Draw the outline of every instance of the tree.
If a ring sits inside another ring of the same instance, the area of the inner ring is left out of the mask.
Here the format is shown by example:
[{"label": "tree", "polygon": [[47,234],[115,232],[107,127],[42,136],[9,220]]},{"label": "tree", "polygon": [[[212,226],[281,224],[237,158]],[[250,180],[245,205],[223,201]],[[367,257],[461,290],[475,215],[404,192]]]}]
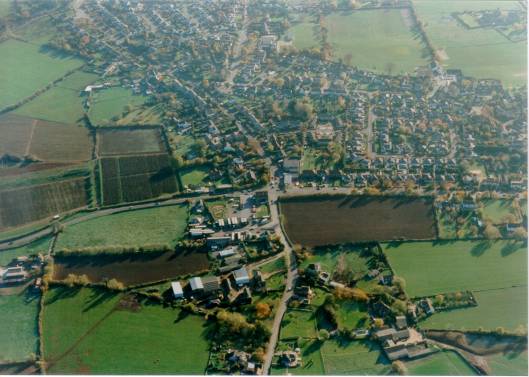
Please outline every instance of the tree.
[{"label": "tree", "polygon": [[407,307],[406,302],[401,300],[396,299],[391,305],[392,310],[396,313],[401,315],[406,313]]},{"label": "tree", "polygon": [[324,341],[329,339],[330,337],[330,335],[328,331],[324,329],[321,329],[318,334],[318,339]]},{"label": "tree", "polygon": [[405,365],[402,361],[398,360],[392,362],[392,371],[398,374],[399,375],[407,375],[407,369]]},{"label": "tree", "polygon": [[359,288],[339,287],[337,287],[333,292],[336,298],[341,299],[351,299],[355,301],[365,302],[369,301],[369,297],[366,292]]},{"label": "tree", "polygon": [[527,233],[523,227],[517,227],[513,232],[513,237],[516,239],[523,241],[527,241]]},{"label": "tree", "polygon": [[403,293],[406,287],[406,282],[404,278],[398,276],[394,276],[393,281],[393,285],[398,288]]},{"label": "tree", "polygon": [[125,289],[124,284],[115,279],[111,279],[107,281],[106,285],[108,289],[121,291]]},{"label": "tree", "polygon": [[494,225],[490,224],[488,224],[485,228],[483,233],[484,233],[485,238],[490,239],[497,239],[501,237],[501,235],[499,231]]},{"label": "tree", "polygon": [[256,315],[257,318],[262,319],[268,318],[270,316],[271,312],[270,306],[266,303],[262,302],[260,302],[255,305]]},{"label": "tree", "polygon": [[373,320],[373,324],[375,328],[379,329],[383,327],[384,325],[384,320],[381,318],[376,318]]}]

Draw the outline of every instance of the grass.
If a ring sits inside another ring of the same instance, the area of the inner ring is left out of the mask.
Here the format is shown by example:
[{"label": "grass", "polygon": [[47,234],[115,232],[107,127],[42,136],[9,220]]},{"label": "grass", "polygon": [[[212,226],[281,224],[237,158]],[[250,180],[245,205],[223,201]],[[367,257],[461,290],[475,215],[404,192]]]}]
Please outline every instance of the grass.
[{"label": "grass", "polygon": [[325,374],[330,375],[380,375],[387,374],[390,370],[390,364],[386,357],[382,354],[380,348],[375,342],[367,341],[349,341],[342,339],[333,339],[325,342],[320,350],[324,364]]},{"label": "grass", "polygon": [[310,310],[288,310],[285,315],[281,324],[280,337],[281,339],[296,338],[300,337],[305,338],[316,338],[317,335],[316,330],[316,326],[314,313]]},{"label": "grass", "polygon": [[406,282],[407,292],[411,297],[426,296],[462,290],[480,290],[510,287],[514,285],[526,284],[527,278],[527,246],[520,242],[510,241],[460,241],[450,242],[418,242],[387,244],[383,245],[388,260],[396,275],[403,277]]},{"label": "grass", "polygon": [[309,264],[316,263],[320,263],[322,270],[331,273],[335,270],[338,259],[342,255],[344,254],[347,265],[351,267],[354,272],[367,272],[368,270],[367,263],[368,259],[362,256],[360,251],[353,248],[345,247],[330,247],[322,250],[317,250],[312,252],[311,256],[300,263],[300,268],[307,268]]},{"label": "grass", "polygon": [[76,123],[81,119],[84,113],[83,108],[83,103],[84,99],[80,94],[81,90],[87,85],[93,82],[97,79],[97,75],[84,72],[76,72],[59,83],[53,88],[47,91],[21,107],[14,111],[15,114],[24,115],[41,119],[65,123]]},{"label": "grass", "polygon": [[506,86],[520,86],[526,83],[527,77],[527,46],[526,41],[513,43],[491,28],[470,30],[463,28],[451,14],[467,10],[504,9],[518,9],[522,11],[516,1],[455,1],[413,0],[419,20],[423,22],[425,31],[436,49],[443,49],[449,58],[442,63],[449,68],[461,69],[465,75],[481,78],[495,78],[501,80]]},{"label": "grass", "polygon": [[176,135],[171,137],[174,138],[173,144],[177,144],[175,146],[176,150],[176,154],[180,156],[184,156],[192,150],[194,145],[195,145],[195,140],[193,137],[189,136]]},{"label": "grass", "polygon": [[[325,17],[325,22],[328,29],[328,40],[332,47],[334,60],[342,59],[351,54],[351,64],[360,68],[387,73],[396,73],[413,72],[416,67],[426,65],[427,61],[423,55],[422,47],[418,39],[411,33],[409,22],[402,14],[401,10],[368,10],[360,12],[334,13]],[[316,23],[308,23],[304,22],[295,26],[291,30],[295,46],[300,49],[311,48],[320,44],[319,27]]]},{"label": "grass", "polygon": [[214,220],[222,219],[226,217],[227,212],[226,201],[224,200],[213,200],[209,201],[205,201],[205,205],[210,213]]},{"label": "grass", "polygon": [[4,18],[9,15],[10,11],[11,4],[11,0],[0,0],[0,18]]},{"label": "grass", "polygon": [[270,273],[281,270],[285,270],[286,266],[284,257],[280,257],[272,261],[261,266],[261,267],[258,269],[264,273]]},{"label": "grass", "polygon": [[283,291],[285,286],[285,278],[284,274],[281,273],[273,275],[266,280],[266,286],[268,290],[276,290]]},{"label": "grass", "polygon": [[26,256],[35,255],[39,253],[45,254],[47,253],[51,237],[45,237],[29,244],[25,246],[15,248],[6,250],[0,252],[0,266],[5,266],[9,263],[15,258],[22,256]]},{"label": "grass", "polygon": [[38,329],[37,322],[39,293],[30,292],[31,288],[17,295],[4,296],[0,296],[0,322],[2,325],[2,331],[0,331],[0,360],[7,361],[21,361],[29,359],[32,353],[34,356],[37,352],[38,342]]},{"label": "grass", "polygon": [[43,321],[45,358],[51,365],[48,372],[56,374],[82,373],[87,374],[203,374],[208,358],[208,344],[203,336],[205,320],[197,316],[182,316],[180,311],[162,307],[161,305],[144,302],[136,310],[114,309],[123,295],[85,288],[77,290],[62,288],[54,288],[47,294]]},{"label": "grass", "polygon": [[450,351],[441,351],[432,355],[412,361],[406,362],[406,366],[410,375],[454,375],[458,376],[465,375],[478,375],[457,353]]},{"label": "grass", "polygon": [[67,56],[55,55],[42,52],[38,45],[31,44],[14,40],[8,40],[0,43],[0,86],[2,89],[0,96],[0,108],[11,105],[32,94],[63,75],[68,71],[80,67],[83,63],[81,60]]},{"label": "grass", "polygon": [[146,107],[142,106],[134,109],[129,113],[127,113],[124,117],[117,121],[117,125],[157,125],[161,123],[163,112],[163,105],[159,104],[151,107]]},{"label": "grass", "polygon": [[118,87],[113,87],[111,88],[98,91],[93,95],[92,105],[89,114],[91,122],[98,125],[106,125],[114,123],[114,121],[120,119],[127,105],[131,105],[133,108],[144,104],[146,97],[139,95],[134,95],[130,89]]},{"label": "grass", "polygon": [[187,205],[173,205],[125,212],[88,220],[68,227],[61,233],[56,246],[57,250],[68,248],[73,249],[82,247],[93,246],[125,245],[130,246],[161,243],[174,245],[184,234],[187,224]]},{"label": "grass", "polygon": [[199,186],[204,185],[205,180],[208,176],[209,168],[204,166],[198,167],[193,167],[181,169],[179,172],[182,183],[185,186]]},{"label": "grass", "polygon": [[263,204],[256,209],[255,216],[257,218],[262,218],[268,216],[270,216],[268,205],[264,204]]},{"label": "grass", "polygon": [[528,355],[526,350],[525,352],[519,353],[510,352],[508,353],[501,353],[493,355],[487,357],[487,362],[491,370],[491,375],[512,375],[521,376],[527,374],[528,364]]},{"label": "grass", "polygon": [[491,199],[487,200],[482,200],[484,206],[482,210],[484,218],[491,220],[495,224],[505,223],[505,217],[513,216],[518,222],[522,220],[518,217],[518,211],[514,208],[511,200],[498,200]]},{"label": "grass", "polygon": [[299,346],[301,350],[301,356],[303,365],[296,368],[284,368],[276,366],[272,366],[271,371],[271,375],[284,375],[288,374],[297,375],[324,375],[325,373],[322,357],[320,351],[322,343],[318,340],[302,340]]},{"label": "grass", "polygon": [[527,329],[527,318],[528,314],[527,303],[527,286],[477,292],[473,292],[479,306],[436,313],[420,323],[420,327],[429,329],[476,330],[481,327],[487,330],[495,330],[499,327],[503,327],[507,330],[512,331]]},{"label": "grass", "polygon": [[369,317],[367,313],[367,309],[364,304],[348,300],[344,300],[337,302],[338,307],[337,314],[338,324],[339,328],[354,329],[363,327],[367,327]]}]

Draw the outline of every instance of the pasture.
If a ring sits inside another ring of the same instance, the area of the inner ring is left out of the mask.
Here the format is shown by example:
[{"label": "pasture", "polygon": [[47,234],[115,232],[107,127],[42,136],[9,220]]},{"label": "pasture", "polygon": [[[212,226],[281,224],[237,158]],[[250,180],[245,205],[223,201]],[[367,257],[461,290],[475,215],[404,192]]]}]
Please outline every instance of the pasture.
[{"label": "pasture", "polygon": [[186,253],[178,252],[152,253],[139,253],[120,255],[96,255],[55,257],[54,279],[63,280],[70,274],[81,275],[85,274],[93,282],[99,282],[109,278],[114,278],[126,285],[133,285],[173,278],[184,275],[206,271],[209,266],[207,255],[203,253]]},{"label": "pasture", "polygon": [[179,173],[182,184],[185,187],[192,187],[201,186],[205,184],[205,180],[207,179],[208,175],[210,169],[206,166],[200,166],[196,167],[189,167],[179,170]]},{"label": "pasture", "polygon": [[118,87],[114,87],[97,91],[92,94],[92,105],[89,112],[90,121],[94,124],[99,125],[110,125],[115,124],[127,113],[144,104],[146,97],[139,95],[134,95],[130,89]]},{"label": "pasture", "polygon": [[0,266],[5,266],[9,263],[15,258],[22,256],[27,256],[39,254],[39,253],[46,254],[48,250],[50,242],[52,237],[48,236],[21,247],[4,250],[0,252]]},{"label": "pasture", "polygon": [[489,356],[486,357],[487,363],[491,371],[491,375],[506,375],[521,376],[527,373],[528,367],[528,355],[526,351],[520,353],[514,352],[509,352],[501,353]]},{"label": "pasture", "polygon": [[[324,21],[328,31],[328,41],[332,47],[332,60],[341,60],[348,64],[364,69],[384,73],[394,74],[413,73],[416,67],[427,65],[429,57],[417,37],[412,30],[412,22],[407,10],[391,9],[382,9],[340,13],[335,13],[325,16]],[[298,49],[310,49],[321,44],[320,28],[317,22],[309,22],[305,21],[294,26],[289,32],[293,38],[294,44]]]},{"label": "pasture", "polygon": [[80,60],[69,56],[47,53],[38,45],[23,42],[10,39],[0,43],[0,86],[2,89],[0,96],[0,108],[12,105],[25,98],[31,95],[36,91],[44,87],[48,84],[64,75],[70,70],[80,67],[84,63]]},{"label": "pasture", "polygon": [[[164,308],[160,305],[148,301],[138,302],[133,298],[105,291],[84,288],[80,289],[61,288],[52,288],[46,295],[43,321],[44,333],[44,356],[48,364],[50,373],[115,374],[203,374],[208,358],[208,343],[204,338],[205,322],[200,316],[186,315],[177,309]],[[109,353],[115,356],[109,358]]]},{"label": "pasture", "polygon": [[365,304],[349,300],[341,300],[337,302],[338,308],[336,312],[338,321],[338,327],[341,329],[347,329],[349,330],[363,327],[367,327],[369,317],[367,312],[367,308]]},{"label": "pasture", "polygon": [[412,297],[426,296],[463,290],[482,290],[504,288],[527,283],[527,246],[521,242],[511,241],[459,241],[447,242],[427,242],[389,243],[383,245],[384,251],[395,274],[405,279],[407,293]]},{"label": "pasture", "polygon": [[60,82],[54,87],[38,96],[34,99],[15,110],[15,114],[38,118],[49,121],[72,124],[76,123],[83,117],[84,113],[83,105],[84,99],[80,94],[85,86],[95,81],[98,76],[94,74],[78,71],[69,76]]},{"label": "pasture", "polygon": [[175,193],[178,189],[176,177],[172,168],[171,163],[167,154],[128,156],[110,158],[104,158],[100,160],[100,166],[102,199],[103,205],[111,205],[123,202],[129,202],[140,201],[155,198],[165,194]]},{"label": "pasture", "polygon": [[468,376],[477,374],[473,368],[469,366],[467,362],[460,356],[456,353],[451,351],[440,351],[432,355],[405,363],[407,370],[408,368],[409,375],[433,375],[460,376],[464,375]]},{"label": "pasture", "polygon": [[124,129],[115,128],[99,130],[97,134],[98,154],[102,156],[122,155],[131,154],[158,153],[165,151],[161,136],[161,132],[159,128],[129,129]]},{"label": "pasture", "polygon": [[493,331],[500,327],[512,332],[519,330],[527,329],[528,304],[527,297],[528,293],[527,286],[519,286],[517,287],[512,287],[482,291],[475,291],[474,294],[479,306],[436,313],[429,317],[424,321],[419,323],[420,327],[425,329],[476,330],[480,328]]},{"label": "pasture", "polygon": [[324,366],[325,374],[330,375],[383,375],[388,373],[391,367],[390,363],[382,353],[380,348],[375,342],[367,341],[349,341],[342,338],[329,340],[324,342],[320,350]]},{"label": "pasture", "polygon": [[448,68],[461,69],[464,75],[480,78],[493,78],[501,80],[505,86],[519,86],[525,84],[527,77],[527,41],[512,42],[492,28],[466,29],[453,17],[452,13],[474,10],[499,9],[509,10],[516,9],[523,11],[517,1],[445,1],[441,2],[434,0],[415,0],[414,4],[419,20],[423,23],[425,31],[434,46],[445,59],[441,62]]},{"label": "pasture", "polygon": [[187,224],[187,205],[172,205],[124,212],[92,219],[67,227],[57,240],[56,250],[81,248],[92,246],[110,246],[114,245],[125,246],[138,246],[150,244],[167,244],[173,246],[183,237]]},{"label": "pasture", "polygon": [[87,205],[87,201],[86,182],[85,178],[72,179],[43,184],[0,190],[0,226],[0,230],[25,224],[44,219],[54,215],[75,209],[81,208]]},{"label": "pasture", "polygon": [[359,197],[339,195],[323,195],[317,196],[294,197],[280,200],[280,207],[286,232],[293,243],[310,247],[351,242],[393,240],[402,238],[411,239],[431,239],[435,237],[434,216],[431,201],[426,199],[412,198],[376,197]]},{"label": "pasture", "polygon": [[38,313],[40,292],[34,292],[29,288],[19,294],[6,296],[0,296],[0,322],[2,325],[2,331],[0,331],[0,361],[21,361],[28,360],[32,354],[36,356],[38,344],[38,332],[37,319]]},{"label": "pasture", "polygon": [[312,310],[301,310],[291,309],[286,312],[281,324],[280,337],[281,339],[298,338],[298,337],[314,339],[317,337],[317,331],[316,327],[315,316]]},{"label": "pasture", "polygon": [[331,274],[335,269],[339,259],[343,257],[347,265],[354,271],[360,273],[367,273],[368,269],[367,263],[369,259],[363,255],[361,249],[356,247],[347,245],[348,246],[328,247],[320,247],[316,248],[308,255],[306,259],[301,262],[299,268],[307,268],[309,264],[317,263],[321,264],[321,269]]}]

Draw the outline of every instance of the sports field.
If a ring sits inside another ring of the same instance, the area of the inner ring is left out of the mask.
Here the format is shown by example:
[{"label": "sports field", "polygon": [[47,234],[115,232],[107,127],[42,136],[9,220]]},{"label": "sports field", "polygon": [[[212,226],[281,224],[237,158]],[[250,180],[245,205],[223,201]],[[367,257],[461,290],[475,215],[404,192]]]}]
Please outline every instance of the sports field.
[{"label": "sports field", "polygon": [[98,125],[111,125],[121,118],[127,107],[130,106],[131,110],[145,103],[146,97],[139,95],[134,95],[130,89],[118,87],[111,87],[113,88],[104,89],[93,94],[93,99],[91,108],[89,112],[89,117],[92,123]]},{"label": "sports field", "polygon": [[465,29],[451,14],[468,10],[503,9],[507,10],[514,9],[522,10],[517,1],[492,1],[482,0],[474,1],[470,0],[452,1],[422,0],[413,0],[419,20],[423,23],[425,31],[436,49],[443,51],[440,55],[444,57],[443,63],[447,68],[461,69],[463,74],[480,78],[493,78],[500,79],[506,86],[517,85],[523,85],[527,79],[527,41],[512,42],[493,29]]},{"label": "sports field", "polygon": [[474,369],[469,366],[459,355],[451,351],[441,351],[432,355],[412,361],[406,362],[406,366],[410,375],[452,375],[456,376],[469,375],[477,375]]},{"label": "sports field", "polygon": [[50,373],[108,374],[203,374],[208,358],[208,343],[203,337],[205,321],[200,317],[184,315],[178,310],[163,307],[157,304],[146,302],[141,303],[118,294],[85,288],[81,289],[53,288],[46,294],[43,322],[44,357],[48,364]]},{"label": "sports field", "polygon": [[51,121],[72,124],[77,122],[83,117],[83,103],[85,98],[80,94],[84,87],[97,79],[97,75],[84,72],[75,72],[59,83],[54,87],[14,111],[15,114],[23,115]]},{"label": "sports field", "polygon": [[79,67],[84,63],[81,60],[67,56],[57,56],[42,52],[40,46],[14,40],[8,40],[0,43],[0,86],[2,90],[0,94],[0,108],[14,104],[50,83],[54,80],[62,76],[70,70]]},{"label": "sports field", "polygon": [[435,242],[419,242],[383,244],[384,251],[395,274],[405,279],[407,292],[411,297],[426,296],[463,290],[480,290],[502,288],[527,284],[527,246],[520,242],[510,241],[439,241]]},{"label": "sports field", "polygon": [[28,360],[32,354],[36,356],[38,344],[38,332],[37,323],[39,292],[34,292],[29,288],[19,294],[7,296],[0,296],[0,321],[2,328],[0,332],[0,361],[21,361]]},{"label": "sports field", "polygon": [[[334,13],[325,17],[325,23],[328,30],[328,40],[332,47],[333,60],[343,59],[346,64],[351,64],[360,68],[385,73],[398,74],[407,72],[412,73],[417,66],[425,66],[428,62],[419,39],[412,32],[412,22],[407,10],[387,9],[381,10],[371,10],[343,13]],[[319,26],[316,22],[312,23],[306,21],[294,26],[291,30],[295,46],[300,49],[304,49],[320,45]]]},{"label": "sports field", "polygon": [[508,288],[473,292],[479,306],[436,313],[418,324],[422,328],[427,329],[476,330],[481,327],[485,329],[495,331],[498,327],[502,327],[508,331],[527,330],[527,318],[528,314],[527,305],[527,297],[528,293],[527,286],[521,286]]},{"label": "sports field", "polygon": [[174,245],[183,236],[187,223],[187,205],[173,205],[125,212],[93,219],[67,227],[57,240],[56,250],[81,248],[92,246],[108,246],[112,245],[133,246],[139,246],[149,244],[165,244]]}]

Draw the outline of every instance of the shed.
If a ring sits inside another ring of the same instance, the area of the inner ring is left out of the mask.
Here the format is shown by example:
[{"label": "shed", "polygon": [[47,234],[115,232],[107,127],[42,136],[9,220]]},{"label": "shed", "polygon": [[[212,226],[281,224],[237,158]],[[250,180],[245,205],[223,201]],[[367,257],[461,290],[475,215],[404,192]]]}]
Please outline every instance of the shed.
[{"label": "shed", "polygon": [[234,271],[233,273],[234,279],[237,285],[242,286],[240,285],[248,284],[250,281],[249,275],[247,270],[244,266],[239,269]]},{"label": "shed", "polygon": [[204,288],[204,286],[200,277],[194,277],[188,280],[192,291],[194,292],[196,291],[203,290]]},{"label": "shed", "polygon": [[181,298],[183,298],[184,295],[182,287],[180,283],[178,282],[171,282],[171,286],[174,298],[176,299]]}]

